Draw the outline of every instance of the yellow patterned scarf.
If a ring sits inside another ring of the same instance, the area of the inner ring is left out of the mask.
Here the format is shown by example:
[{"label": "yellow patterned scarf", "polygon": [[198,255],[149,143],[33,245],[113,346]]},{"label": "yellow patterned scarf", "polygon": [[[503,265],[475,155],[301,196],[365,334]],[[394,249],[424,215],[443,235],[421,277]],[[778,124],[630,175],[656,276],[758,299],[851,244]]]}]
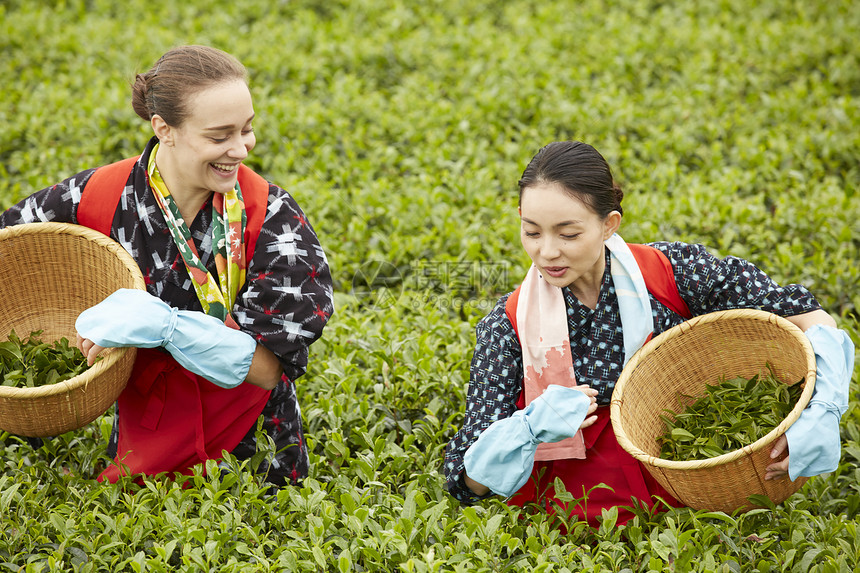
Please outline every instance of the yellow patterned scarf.
[{"label": "yellow patterned scarf", "polygon": [[245,207],[238,181],[233,190],[226,194],[214,193],[212,204],[213,229],[212,240],[218,278],[217,283],[200,260],[189,229],[157,168],[155,161],[158,143],[151,152],[147,169],[149,181],[171,234],[185,264],[204,312],[225,321],[230,326],[236,326],[230,314],[238,291],[244,283],[246,269],[244,235],[246,220]]}]

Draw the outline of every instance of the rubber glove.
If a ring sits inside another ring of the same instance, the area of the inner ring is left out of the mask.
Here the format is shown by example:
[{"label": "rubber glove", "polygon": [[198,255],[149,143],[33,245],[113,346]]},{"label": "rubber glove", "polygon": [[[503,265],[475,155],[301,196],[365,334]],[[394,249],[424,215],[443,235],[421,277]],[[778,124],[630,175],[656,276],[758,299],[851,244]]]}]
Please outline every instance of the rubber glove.
[{"label": "rubber glove", "polygon": [[789,459],[788,475],[792,481],[801,476],[812,476],[837,470],[841,449],[839,422],[848,407],[849,385],[854,365],[854,345],[845,332],[826,325],[813,325],[804,332],[811,343],[816,357],[816,380],[812,398],[797,420],[788,429],[785,434],[788,441]]},{"label": "rubber glove", "polygon": [[466,475],[487,487],[493,492],[507,497],[512,495],[526,483],[532,471],[537,444],[544,442],[556,442],[576,434],[586,417],[591,403],[591,398],[581,391],[576,389],[557,385],[549,385],[546,391],[522,410],[518,410],[508,418],[497,420],[481,433],[477,440],[469,447],[464,456]]},{"label": "rubber glove", "polygon": [[185,368],[224,388],[234,388],[243,382],[249,370],[256,347],[255,339],[246,333],[230,328],[217,318],[198,311],[184,311],[173,308],[160,299],[143,290],[119,289],[98,304],[82,312],[76,320],[75,327],[80,335],[103,347],[135,347],[148,348],[163,347]]}]

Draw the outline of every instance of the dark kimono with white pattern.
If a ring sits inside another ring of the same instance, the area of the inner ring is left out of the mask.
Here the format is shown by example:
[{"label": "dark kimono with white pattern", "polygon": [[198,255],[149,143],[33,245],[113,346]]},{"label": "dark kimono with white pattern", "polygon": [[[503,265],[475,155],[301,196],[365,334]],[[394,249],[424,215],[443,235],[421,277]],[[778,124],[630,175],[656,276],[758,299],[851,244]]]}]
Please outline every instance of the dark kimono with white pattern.
[{"label": "dark kimono with white pattern", "polygon": [[[449,492],[462,503],[473,503],[480,499],[465,485],[463,456],[482,431],[495,421],[512,415],[522,388],[523,372],[521,347],[512,325],[505,312],[508,294],[477,325],[477,340],[471,366],[464,422],[446,448],[444,466]],[[792,316],[820,309],[819,304],[806,288],[796,284],[780,286],[750,262],[736,257],[717,258],[700,245],[675,242],[649,243],[664,253],[671,263],[679,294],[694,316],[721,310],[754,308],[785,316]],[[575,376],[579,384],[586,384],[598,390],[597,404],[608,405],[624,364],[623,335],[617,298],[610,271],[610,253],[605,251],[605,270],[597,303],[594,309],[581,304],[567,288],[563,289]],[[649,293],[655,336],[683,322],[684,318],[671,310]]]},{"label": "dark kimono with white pattern", "polygon": [[[288,192],[270,183],[267,211],[252,258],[248,262],[246,280],[231,311],[239,327],[276,355],[283,366],[284,376],[272,393],[263,411],[263,429],[274,441],[278,454],[259,470],[267,473],[267,480],[275,484],[293,483],[308,475],[308,456],[294,381],[306,372],[310,344],[319,338],[333,310],[332,282],[326,257],[314,231],[300,207]],[[128,251],[141,268],[148,291],[177,309],[203,311],[186,268],[146,179],[145,170],[150,153],[157,140],[153,138],[133,168],[114,217],[110,235]],[[0,228],[17,224],[45,221],[77,223],[77,211],[83,190],[94,170],[89,169],[31,195],[0,215]],[[211,197],[189,227],[202,262],[217,281],[212,241]],[[256,452],[255,424],[233,452],[239,459],[247,459]],[[108,454],[113,458],[117,445],[116,424],[108,448]]]}]

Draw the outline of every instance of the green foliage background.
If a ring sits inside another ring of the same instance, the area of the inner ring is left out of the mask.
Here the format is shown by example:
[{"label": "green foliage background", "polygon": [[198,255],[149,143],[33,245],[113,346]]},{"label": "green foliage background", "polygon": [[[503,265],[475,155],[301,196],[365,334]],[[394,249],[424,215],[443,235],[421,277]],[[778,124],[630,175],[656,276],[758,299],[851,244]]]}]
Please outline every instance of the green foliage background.
[{"label": "green foliage background", "polygon": [[461,420],[475,325],[499,295],[512,289],[527,267],[517,236],[516,180],[532,154],[549,141],[580,138],[604,153],[625,189],[623,236],[629,241],[674,240],[706,243],[716,254],[746,257],[781,282],[803,282],[860,344],[860,195],[860,120],[859,5],[847,0],[668,2],[649,0],[558,2],[460,0],[415,2],[278,0],[192,1],[8,1],[0,2],[0,208],[80,170],[141,152],[150,130],[131,110],[129,84],[167,49],[181,43],[207,43],[233,53],[250,69],[258,145],[247,163],[294,194],[321,236],[337,282],[337,313],[313,352],[311,368],[299,384],[314,468],[304,485],[267,496],[244,466],[223,480],[198,474],[185,485],[161,478],[114,486],[95,483],[111,415],[36,450],[9,434],[0,434],[0,569],[16,571],[270,571],[293,570],[376,571],[526,570],[547,571],[855,571],[860,565],[860,417],[855,384],[843,427],[843,463],[835,473],[810,480],[801,492],[779,506],[735,516],[678,509],[615,528],[611,511],[599,531],[576,524],[563,536],[545,515],[520,513],[497,500],[462,508],[446,494],[440,465],[444,447]]}]

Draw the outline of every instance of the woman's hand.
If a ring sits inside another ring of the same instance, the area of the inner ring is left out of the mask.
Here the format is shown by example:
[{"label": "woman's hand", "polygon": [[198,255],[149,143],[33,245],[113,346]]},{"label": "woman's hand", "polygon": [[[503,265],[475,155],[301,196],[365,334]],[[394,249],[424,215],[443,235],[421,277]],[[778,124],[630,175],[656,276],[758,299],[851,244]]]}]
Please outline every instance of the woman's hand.
[{"label": "woman's hand", "polygon": [[82,352],[86,359],[88,366],[92,366],[96,358],[101,351],[105,348],[96,344],[92,340],[83,337],[79,334],[77,334],[77,340],[76,344],[78,349]]},{"label": "woman's hand", "polygon": [[271,390],[275,388],[280,381],[284,371],[282,366],[276,355],[270,351],[265,347],[258,343],[252,359],[251,365],[245,379],[246,382],[260,387],[266,390]]},{"label": "woman's hand", "polygon": [[[95,357],[102,347],[165,348],[181,366],[224,388],[235,388],[245,380],[258,348],[257,342],[249,334],[230,328],[217,318],[198,311],[186,311],[173,308],[163,301],[145,291],[133,289],[119,289],[98,304],[83,311],[76,320],[75,327],[81,337],[90,341],[80,343],[88,357]],[[269,371],[271,365],[261,353],[262,383],[270,387],[277,383]]]},{"label": "woman's hand", "polygon": [[[584,429],[594,424],[598,418],[595,414],[598,407],[596,398],[598,394],[597,390],[585,385],[572,387],[580,391],[588,397],[590,401],[586,414],[586,417],[580,425],[578,429]],[[472,492],[479,496],[483,496],[487,494],[491,491],[489,487],[473,479],[464,471],[464,483]]]},{"label": "woman's hand", "polygon": [[463,478],[466,485],[474,494],[478,496],[482,496],[486,495],[491,492],[490,488],[474,480],[467,475],[464,470]]},{"label": "woman's hand", "polygon": [[528,404],[524,409],[515,411],[511,416],[497,420],[481,432],[477,440],[464,453],[465,484],[475,493],[483,496],[488,490],[504,496],[511,496],[525,484],[532,472],[536,450],[540,443],[554,443],[573,436],[582,428],[593,424],[596,418],[593,414],[597,407],[596,401],[597,391],[585,386],[567,387],[550,384],[542,394]]},{"label": "woman's hand", "polygon": [[[280,380],[283,373],[282,366],[274,354],[263,346],[258,344],[252,360],[251,366],[246,377],[245,381],[249,383],[260,387],[266,390],[273,390]],[[92,366],[96,358],[105,348],[77,333],[76,345],[86,358],[88,366]]]},{"label": "woman's hand", "polygon": [[592,425],[597,421],[597,417],[595,414],[598,406],[596,398],[598,394],[598,391],[588,386],[583,385],[574,387],[586,394],[591,400],[586,416],[587,416],[580,426],[580,430],[586,428]]},{"label": "woman's hand", "polygon": [[[789,457],[787,454],[783,459],[766,467],[765,480],[773,480],[782,478],[788,476]],[[784,433],[778,438],[773,447],[770,454],[771,459],[776,459],[788,452],[788,440]]]}]

